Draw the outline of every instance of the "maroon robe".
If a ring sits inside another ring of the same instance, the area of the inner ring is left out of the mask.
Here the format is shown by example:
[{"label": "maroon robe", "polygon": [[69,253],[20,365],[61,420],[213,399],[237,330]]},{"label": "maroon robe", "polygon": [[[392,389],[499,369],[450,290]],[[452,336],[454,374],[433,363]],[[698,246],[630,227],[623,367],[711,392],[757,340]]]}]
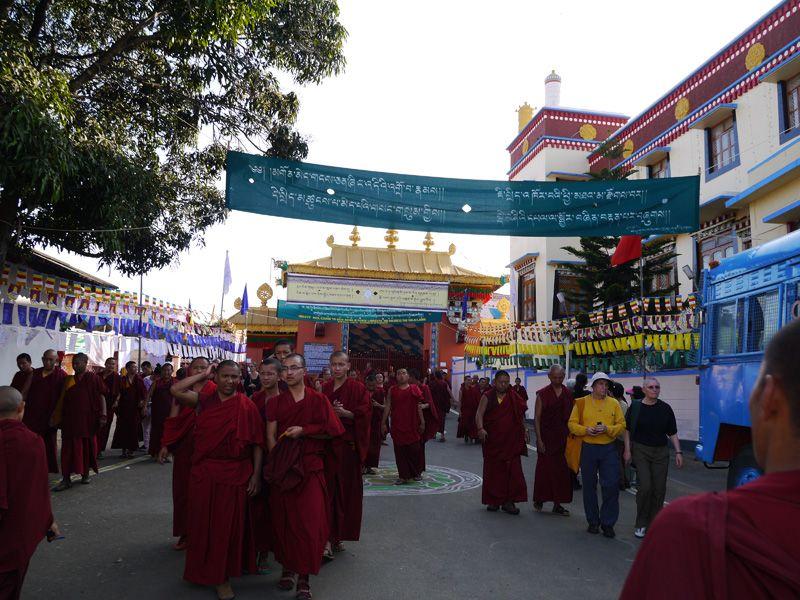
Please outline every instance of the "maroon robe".
[{"label": "maroon robe", "polygon": [[796,598],[800,596],[800,556],[797,546],[800,535],[800,470],[769,473],[752,482],[733,490],[686,497],[673,501],[660,512],[650,527],[632,566],[621,595],[622,600],[645,598],[654,600],[682,598],[717,598],[749,600],[756,598]]},{"label": "maroon robe", "polygon": [[331,440],[331,451],[326,466],[326,478],[331,504],[331,521],[330,536],[332,542],[347,541],[358,541],[360,536],[363,502],[363,481],[362,476],[363,466],[369,449],[371,417],[372,413],[370,394],[361,382],[349,377],[335,390],[335,382],[332,378],[323,385],[323,392],[332,404],[337,401],[354,414],[354,418],[339,417],[345,431],[343,435]]},{"label": "maroon robe", "polygon": [[[365,467],[376,468],[379,466],[381,446],[383,438],[382,431],[383,406],[379,407],[372,407],[372,412],[370,428],[370,442],[365,463]],[[372,400],[382,405],[385,403],[386,391],[381,387],[376,387],[372,394]]]},{"label": "maroon robe", "polygon": [[477,385],[472,385],[468,387],[462,386],[460,405],[460,414],[458,422],[457,438],[468,437],[472,439],[477,439],[477,428],[475,422],[475,418],[478,406],[481,396],[481,391]]},{"label": "maroon robe", "polygon": [[141,377],[137,375],[132,382],[127,376],[122,379],[120,394],[117,411],[117,423],[112,442],[112,449],[120,449],[132,452],[138,449],[140,440],[139,433],[141,418],[141,405],[146,400],[147,391]]},{"label": "maroon robe", "polygon": [[438,407],[434,400],[429,387],[425,384],[416,384],[422,394],[422,403],[428,405],[428,408],[423,409],[423,414],[425,425],[420,446],[422,470],[426,471],[426,459],[425,446],[427,442],[435,437],[440,428],[441,421],[445,418],[439,412]]},{"label": "maroon robe", "polygon": [[[182,407],[177,416],[166,419],[161,441],[162,447],[167,447],[173,456],[172,494],[173,498],[173,537],[186,537],[188,530],[189,483],[192,458],[194,450],[195,410],[190,407]],[[216,392],[216,384],[209,380],[204,385],[199,393],[208,395]]]},{"label": "maroon robe", "polygon": [[58,430],[50,425],[63,385],[64,379],[67,375],[61,368],[57,367],[48,375],[43,377],[43,368],[35,369],[29,382],[25,396],[25,410],[22,422],[32,431],[44,439],[49,473],[58,473],[56,434]]},{"label": "maroon robe", "polygon": [[484,428],[488,435],[482,446],[484,460],[483,471],[482,504],[501,505],[511,502],[527,502],[527,490],[520,457],[527,454],[523,414],[524,402],[512,389],[508,389],[502,403],[498,402],[498,398],[494,387],[486,388],[484,395],[488,401],[483,419]]},{"label": "maroon robe", "polygon": [[100,423],[100,419],[105,409],[104,396],[106,390],[101,378],[93,372],[86,371],[79,378],[75,375],[65,377],[62,394],[60,427],[62,431],[61,466],[62,475],[67,479],[73,472],[88,477],[90,469],[98,472],[96,456],[96,436]]},{"label": "maroon robe", "polygon": [[256,573],[256,553],[253,532],[252,514],[248,509],[247,484],[253,473],[253,449],[264,444],[264,428],[256,407],[246,395],[237,393],[223,402],[217,392],[210,395],[200,394],[195,423],[195,442],[190,479],[189,497],[188,535],[184,579],[200,585],[220,585],[232,577],[241,576],[245,569],[250,573]]},{"label": "maroon robe", "polygon": [[107,420],[106,425],[102,426],[99,431],[97,437],[97,447],[98,453],[106,450],[112,426],[117,409],[112,407],[118,399],[122,384],[122,378],[116,371],[101,377],[106,387],[107,392],[106,396],[107,414]]},{"label": "maroon robe", "polygon": [[21,393],[23,393],[24,390],[29,378],[32,374],[33,370],[26,372],[18,371],[13,375],[11,384],[9,385]]},{"label": "maroon robe", "polygon": [[392,387],[390,391],[391,400],[390,415],[391,433],[399,479],[409,480],[421,476],[423,470],[421,445],[422,441],[422,436],[419,431],[420,422],[419,420],[418,405],[424,401],[421,390],[416,386],[410,385],[403,390],[398,386]]},{"label": "maroon robe", "polygon": [[19,597],[28,564],[37,546],[53,523],[48,480],[48,469],[43,440],[19,421],[12,419],[1,419],[0,424],[0,598],[14,600]]},{"label": "maroon robe", "polygon": [[325,545],[329,540],[329,518],[330,504],[326,487],[325,468],[325,457],[329,447],[328,440],[315,438],[310,436],[326,436],[337,437],[343,435],[345,430],[327,398],[310,387],[305,387],[303,400],[296,402],[289,390],[271,399],[267,405],[267,420],[277,424],[277,435],[281,436],[290,426],[303,426],[303,482],[285,492],[272,485],[270,489],[270,513],[273,525],[275,557],[284,569],[301,574],[315,574],[319,572]]},{"label": "maroon robe", "polygon": [[432,396],[437,407],[440,416],[439,425],[439,432],[444,434],[446,415],[450,412],[451,406],[451,393],[449,384],[443,379],[433,378],[428,385]]},{"label": "maroon robe", "polygon": [[560,397],[556,395],[551,384],[537,391],[537,395],[541,404],[541,415],[539,419],[539,426],[545,453],[538,446],[533,491],[533,503],[553,502],[558,504],[571,502],[573,495],[571,472],[567,464],[565,455],[566,443],[569,432],[567,425],[573,405],[572,393],[562,385]]},{"label": "maroon robe", "polygon": [[525,387],[520,384],[518,385],[515,384],[512,388],[518,396],[524,400],[527,405],[529,397]]},{"label": "maroon robe", "polygon": [[[269,484],[263,479],[260,493],[249,499],[251,512],[253,516],[255,543],[256,552],[267,553],[272,549],[274,536],[272,532],[272,525],[269,513]],[[266,409],[269,399],[264,388],[253,393],[251,400],[256,407],[262,420],[262,427],[266,432]],[[263,461],[267,461],[267,453],[265,448]]]},{"label": "maroon robe", "polygon": [[158,378],[152,382],[152,393],[150,398],[151,406],[151,427],[148,451],[153,458],[157,457],[162,446],[161,441],[164,429],[164,424],[169,416],[173,403],[173,398],[170,391],[171,386],[175,383],[174,377],[166,381],[162,378]]}]

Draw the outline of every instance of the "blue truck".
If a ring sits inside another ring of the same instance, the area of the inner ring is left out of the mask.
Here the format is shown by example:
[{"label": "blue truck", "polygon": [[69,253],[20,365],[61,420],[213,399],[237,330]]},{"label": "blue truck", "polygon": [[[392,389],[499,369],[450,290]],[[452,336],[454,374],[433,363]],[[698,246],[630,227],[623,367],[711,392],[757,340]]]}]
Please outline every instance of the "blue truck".
[{"label": "blue truck", "polygon": [[748,399],[757,378],[766,345],[783,325],[800,316],[800,230],[755,248],[722,260],[718,266],[704,271],[702,287],[703,314],[699,371],[700,397],[700,432],[695,455],[709,467],[728,460],[728,487],[735,487],[761,475],[752,452]]}]

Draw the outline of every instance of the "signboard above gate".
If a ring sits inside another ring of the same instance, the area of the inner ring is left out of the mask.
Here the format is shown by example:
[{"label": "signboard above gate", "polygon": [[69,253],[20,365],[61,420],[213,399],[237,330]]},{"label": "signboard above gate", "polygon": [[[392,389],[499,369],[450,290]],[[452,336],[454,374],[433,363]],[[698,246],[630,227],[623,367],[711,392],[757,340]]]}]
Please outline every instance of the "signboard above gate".
[{"label": "signboard above gate", "polygon": [[230,209],[290,218],[371,227],[472,234],[549,237],[582,236],[606,236],[692,233],[699,228],[699,176],[659,179],[574,182],[497,181],[436,178],[349,169],[284,160],[228,151],[226,173],[226,202]]},{"label": "signboard above gate", "polygon": [[391,325],[411,323],[438,323],[442,317],[442,313],[433,311],[420,311],[397,309],[389,309],[354,306],[332,306],[312,304],[294,303],[278,300],[277,316],[284,319],[309,321],[327,323],[343,323],[369,325]]},{"label": "signboard above gate", "polygon": [[317,276],[287,273],[287,302],[322,305],[350,306],[444,312],[448,304],[448,283],[380,280]]}]

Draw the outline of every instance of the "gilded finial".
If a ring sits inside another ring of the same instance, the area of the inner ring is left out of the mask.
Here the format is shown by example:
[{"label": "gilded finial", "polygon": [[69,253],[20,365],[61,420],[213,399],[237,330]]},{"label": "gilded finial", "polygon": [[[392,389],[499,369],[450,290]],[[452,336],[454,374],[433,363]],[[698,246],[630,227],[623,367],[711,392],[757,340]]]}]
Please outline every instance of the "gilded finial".
[{"label": "gilded finial", "polygon": [[430,252],[432,247],[435,243],[433,239],[432,234],[428,232],[425,237],[423,243],[426,252]]},{"label": "gilded finial", "polygon": [[261,302],[261,307],[266,307],[269,300],[273,295],[273,291],[270,285],[264,282],[257,290],[256,294],[258,298]]},{"label": "gilded finial", "polygon": [[237,297],[234,301],[234,307],[236,310],[240,310],[242,305],[242,299],[239,297]]},{"label": "gilded finial", "polygon": [[326,239],[326,244],[330,247],[332,248],[334,244],[334,237],[335,236],[331,235]]},{"label": "gilded finial", "polygon": [[383,238],[387,243],[387,249],[396,249],[396,244],[399,240],[398,231],[394,229],[387,229],[387,235]]},{"label": "gilded finial", "polygon": [[358,244],[361,239],[357,226],[354,226],[354,227],[349,237],[349,239],[352,243],[352,247],[358,247]]},{"label": "gilded finial", "polygon": [[448,250],[449,255],[452,256],[454,255],[456,251],[456,247],[455,244],[451,243]]}]

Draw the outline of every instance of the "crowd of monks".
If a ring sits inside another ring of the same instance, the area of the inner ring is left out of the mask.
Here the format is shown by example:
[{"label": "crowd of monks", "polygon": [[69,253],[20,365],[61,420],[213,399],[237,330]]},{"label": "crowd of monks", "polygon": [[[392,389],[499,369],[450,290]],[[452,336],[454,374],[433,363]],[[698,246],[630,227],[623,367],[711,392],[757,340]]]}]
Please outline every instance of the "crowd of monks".
[{"label": "crowd of monks", "polygon": [[[109,437],[111,419],[116,417],[112,446],[128,456],[139,447],[144,406],[149,406],[149,453],[160,462],[172,462],[174,548],[185,552],[184,580],[214,588],[219,599],[234,598],[230,578],[267,569],[270,552],[283,569],[277,586],[303,600],[311,599],[310,578],[344,549],[344,543],[359,540],[362,526],[363,475],[377,468],[387,434],[391,434],[397,466],[397,486],[419,481],[426,469],[426,442],[444,439],[444,419],[455,399],[441,372],[425,383],[413,369],[397,369],[390,382],[370,370],[353,378],[347,353],[333,352],[324,382],[309,379],[304,357],[288,347],[259,365],[259,391],[247,397],[240,366],[231,360],[213,364],[206,358],[195,358],[178,379],[165,367],[145,385],[135,363],[128,363],[122,376],[110,358],[102,375],[87,370],[88,358],[80,353],[72,357],[73,376],[59,369],[55,351],[44,352],[41,369],[21,368],[11,387],[0,387],[0,599],[18,598],[31,555],[41,539],[56,540],[61,534],[51,511],[47,472],[58,472],[56,428],[61,429],[61,483],[56,489],[69,489],[73,473],[86,484]],[[674,597],[688,555],[697,597],[768,597],[794,597],[800,589],[800,566],[793,548],[800,531],[800,389],[787,383],[800,353],[800,324],[782,330],[774,340],[797,351],[783,352],[771,345],[751,402],[755,451],[768,474],[739,493],[714,494],[674,503],[656,520],[623,591],[624,597]],[[518,381],[512,386],[508,372],[496,371],[492,381],[467,379],[460,389],[458,437],[481,445],[483,456],[483,502],[489,511],[519,514],[517,504],[528,499],[521,458],[528,453],[527,394]],[[552,501],[554,513],[569,515],[563,505],[573,498],[565,453],[575,403],[559,366],[549,371],[550,384],[536,393],[537,461],[533,492],[535,510]],[[725,567],[710,574],[697,567],[707,563]],[[597,426],[588,435],[612,435]]]}]

